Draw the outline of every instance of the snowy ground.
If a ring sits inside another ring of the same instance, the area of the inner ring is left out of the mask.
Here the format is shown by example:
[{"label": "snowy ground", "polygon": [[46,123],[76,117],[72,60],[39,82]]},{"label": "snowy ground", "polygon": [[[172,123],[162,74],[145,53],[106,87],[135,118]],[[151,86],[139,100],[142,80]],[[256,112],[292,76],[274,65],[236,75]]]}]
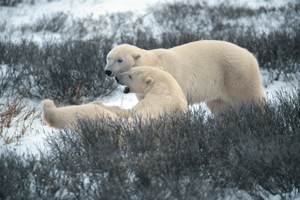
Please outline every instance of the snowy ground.
[{"label": "snowy ground", "polygon": [[[48,126],[43,122],[42,123],[41,117],[33,120],[30,128],[26,130],[24,136],[18,141],[14,141],[7,145],[5,145],[3,139],[5,138],[0,138],[0,154],[6,148],[11,148],[15,149],[18,153],[22,154],[27,152],[36,154],[38,150],[37,147],[43,150],[43,142],[46,135],[44,134],[49,133],[54,134],[58,131]],[[123,88],[119,86],[111,96],[101,99],[97,99],[97,101],[101,101],[106,105],[113,105],[128,109],[131,108],[138,102],[134,94],[125,94],[122,92]],[[280,80],[271,84],[263,88],[266,96],[268,100],[272,99],[272,95],[276,90],[281,89],[289,90],[293,87],[293,83],[288,83]],[[20,131],[22,127],[20,123],[14,122],[10,128],[4,130],[5,136],[14,135],[16,131]],[[41,102],[32,101],[27,99],[29,106],[36,106],[40,112]],[[207,109],[208,113],[210,113],[208,109],[204,103],[191,106],[191,110],[194,107],[200,106],[204,109]],[[265,78],[264,73],[262,73],[263,80]],[[26,120],[30,123],[32,121]],[[0,99],[0,103],[1,101],[4,99]]]},{"label": "snowy ground", "polygon": [[[120,0],[81,0],[77,1],[73,0],[56,0],[49,2],[45,0],[36,0],[35,6],[28,3],[19,4],[17,7],[0,7],[0,19],[7,22],[6,26],[15,27],[32,22],[34,20],[44,15],[48,15],[52,13],[61,12],[69,13],[76,17],[82,17],[91,16],[94,18],[107,13],[117,12],[132,11],[141,14],[145,13],[149,5],[155,5],[159,6],[159,3],[168,2],[174,2],[174,0],[165,0],[161,1],[155,0],[130,0],[126,1]],[[43,149],[43,141],[47,133],[53,134],[57,131],[49,127],[42,122],[41,118],[37,118],[32,121],[30,128],[27,129],[23,137],[18,141],[14,141],[7,145],[4,144],[4,137],[0,138],[0,154],[7,148],[13,148],[17,152],[21,154],[27,152],[37,154],[38,148]],[[122,94],[122,89],[120,86],[111,96],[101,99],[96,99],[107,105],[114,105],[121,106],[124,108],[131,108],[138,102],[134,94]],[[288,3],[286,2],[296,2],[293,0],[253,0],[249,2],[248,0],[230,0],[231,3],[235,5],[246,5],[250,7],[258,7],[262,6],[269,7],[278,7]],[[268,100],[271,99],[273,91],[282,88],[289,90],[294,86],[290,83],[284,82],[283,80],[279,80],[268,85],[268,87],[263,87]],[[3,132],[8,136],[23,128],[18,126],[18,122],[14,122],[10,128],[6,128]],[[38,110],[40,110],[41,102],[26,100],[30,106],[37,106]],[[9,37],[13,40],[20,39],[20,33],[15,33]],[[218,4],[221,2],[228,2],[225,0],[213,0],[208,3],[211,4]],[[266,82],[267,77],[264,72],[261,72],[264,82]],[[0,34],[0,39],[6,37],[4,33]],[[36,35],[32,35],[31,37],[40,37],[37,32]],[[206,109],[204,103],[199,105]],[[4,101],[4,99],[0,99],[0,103]],[[271,199],[279,199],[276,196]]]},{"label": "snowy ground", "polygon": [[[84,17],[92,15],[96,20],[100,14],[101,15],[108,13],[132,11],[138,14],[142,14],[146,12],[148,6],[153,5],[159,6],[160,3],[172,2],[176,2],[181,0],[145,0],[141,1],[137,0],[129,0],[125,1],[119,0],[77,0],[79,1],[71,0],[56,0],[52,1],[44,0],[36,0],[34,5],[30,5],[29,0],[23,2],[29,2],[27,3],[20,4],[16,7],[0,7],[0,17],[3,21],[7,20],[10,25],[17,26],[25,23],[29,23],[38,18],[44,15],[48,15],[52,13],[63,12],[72,14],[75,17]],[[246,0],[230,0],[231,4],[238,6],[247,6],[253,8],[262,7],[260,6],[269,7],[279,7],[288,3],[289,2],[296,2],[296,0],[254,0],[250,1]],[[229,2],[226,0],[212,0],[210,1],[205,1],[210,5],[217,5],[223,2]],[[191,0],[187,2],[193,2],[196,0]]]},{"label": "snowy ground", "polygon": [[[174,2],[174,0],[165,0],[161,1],[155,0],[146,0],[142,1],[134,0],[125,1],[119,0],[83,0],[79,1],[69,0],[59,0],[55,1],[37,0],[34,5],[30,5],[29,0],[17,5],[17,7],[0,7],[0,16],[1,20],[6,21],[7,25],[5,26],[14,27],[29,23],[45,15],[58,12],[63,12],[72,14],[75,17],[79,17],[92,16],[96,18],[100,15],[108,13],[119,12],[132,11],[138,14],[146,13],[149,6],[154,5],[159,6],[160,3],[170,2]],[[23,137],[18,141],[14,141],[7,145],[4,145],[3,138],[0,138],[0,154],[4,148],[13,147],[18,152],[22,153],[28,150],[33,153],[37,151],[36,145],[40,145],[42,148],[43,139],[46,133],[56,132],[57,131],[45,125],[40,118],[39,118],[32,121],[31,127],[27,129]],[[137,102],[135,95],[131,94],[124,95],[121,88],[115,91],[112,95],[103,99],[97,99],[108,105],[116,105],[121,106],[124,108],[132,108]],[[286,2],[295,2],[295,0],[268,0],[270,1],[256,0],[251,1],[243,0],[231,0],[231,5],[241,6],[258,7],[262,6],[269,7],[278,7],[288,3]],[[264,87],[265,95],[270,99],[274,90],[281,88],[288,89],[292,88],[292,84],[282,81],[277,81],[268,85],[268,88]],[[11,126],[10,128],[3,131],[7,137],[22,128],[15,121],[15,126]],[[30,100],[26,100],[30,106],[36,106],[40,109],[41,104]],[[214,5],[219,4],[222,2],[228,2],[225,0],[219,1],[213,0],[208,3]],[[263,82],[267,82],[266,73],[262,71]],[[17,33],[12,40],[20,39]],[[205,109],[207,109],[204,104],[194,106],[201,106]],[[31,37],[39,37],[38,33],[37,33]],[[3,36],[0,35],[0,39],[5,37]],[[0,99],[1,103],[5,99]],[[0,66],[4,68],[4,64]]]},{"label": "snowy ground", "polygon": [[[88,20],[95,20],[99,19],[99,16],[109,13],[124,12],[131,11],[136,14],[137,17],[147,13],[149,7],[152,6],[158,7],[163,3],[181,1],[179,0],[145,0],[141,1],[135,0],[129,0],[125,1],[119,0],[81,0],[77,1],[73,0],[35,0],[33,5],[31,5],[30,0],[24,0],[24,3],[19,4],[15,7],[0,7],[0,39],[7,38],[13,41],[20,41],[21,38],[32,39],[37,42],[41,42],[46,39],[51,39],[55,38],[60,39],[63,35],[56,33],[49,33],[46,31],[42,31],[33,33],[25,29],[42,18],[52,16],[59,13],[63,13],[72,17],[68,19],[71,27],[72,25],[72,19],[81,19],[85,21],[84,23],[89,23]],[[226,4],[231,3],[231,5],[253,8],[266,7],[264,8],[279,7],[291,3],[296,2],[296,0],[254,0],[250,1],[244,0],[213,0],[204,2],[209,5],[218,5],[222,3]],[[274,29],[285,19],[272,16],[263,15],[262,13],[259,20],[260,25],[257,31],[260,32],[264,31],[268,33],[268,29]],[[238,19],[240,24],[251,25],[253,19],[247,18]],[[148,18],[149,23],[155,30],[155,25],[150,15]],[[89,32],[84,38],[88,39],[92,35]],[[198,2],[195,0],[188,0],[185,2]],[[6,31],[1,31],[2,27],[9,27],[4,30]],[[105,34],[108,30],[105,29],[101,34]]]}]

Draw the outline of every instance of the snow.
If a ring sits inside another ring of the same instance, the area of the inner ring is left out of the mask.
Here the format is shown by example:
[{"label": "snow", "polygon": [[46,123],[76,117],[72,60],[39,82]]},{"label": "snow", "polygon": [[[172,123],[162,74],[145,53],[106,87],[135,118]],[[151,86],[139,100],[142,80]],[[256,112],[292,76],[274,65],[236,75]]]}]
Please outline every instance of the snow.
[{"label": "snow", "polygon": [[[23,137],[18,141],[14,141],[9,144],[5,144],[2,137],[0,140],[0,155],[7,148],[13,148],[17,152],[21,154],[24,153],[31,153],[36,154],[38,151],[38,147],[42,149],[43,147],[43,139],[46,138],[46,134],[49,133],[53,134],[57,133],[57,130],[48,126],[43,122],[42,122],[41,118],[36,118],[38,119],[34,119],[30,129],[27,130]],[[120,106],[121,108],[128,109],[132,108],[138,101],[134,94],[124,94],[122,91],[123,87],[118,87],[115,92],[108,97],[100,99],[96,99],[96,101],[100,101],[108,106]],[[268,88],[264,87],[264,91],[267,98],[269,100],[273,98],[274,91],[280,89],[289,90],[293,88],[293,84],[280,80],[268,85]],[[201,107],[202,109],[206,109],[208,115],[210,112],[204,103],[200,103],[202,104],[198,104],[190,106],[190,109]],[[11,128],[5,130],[5,132],[13,134],[16,130],[15,124],[12,124]],[[40,110],[41,102],[35,102],[31,100],[25,100],[28,101],[32,101],[31,104],[36,105],[37,109]],[[262,74],[263,80],[266,75]],[[18,129],[22,127],[17,127]]]},{"label": "snow", "polygon": [[[141,1],[135,0],[129,0],[125,1],[119,0],[81,0],[77,1],[73,0],[35,0],[32,6],[30,0],[24,0],[24,3],[19,4],[15,7],[0,7],[0,38],[8,38],[13,41],[20,41],[20,38],[32,39],[40,43],[46,39],[60,38],[64,36],[56,33],[48,33],[47,31],[37,32],[33,33],[27,30],[30,25],[36,24],[36,20],[59,14],[66,14],[70,16],[69,23],[69,27],[72,27],[72,19],[84,19],[86,24],[87,19],[97,20],[100,16],[108,13],[125,12],[130,11],[136,16],[141,16],[147,13],[149,6],[154,6],[158,8],[160,5],[169,2],[176,2],[181,0],[145,0]],[[262,0],[255,0],[251,1],[243,0],[212,0],[210,1],[204,1],[203,4],[214,5],[218,5],[223,2],[226,6],[230,1],[231,5],[243,7],[256,8],[263,6],[268,8],[273,7],[280,7],[290,2],[291,3],[296,2],[296,0],[270,0],[266,1]],[[284,19],[277,19],[271,16],[265,16],[261,14],[261,20],[259,20],[261,24],[259,27],[258,32],[268,32],[268,30],[276,28]],[[238,20],[247,26],[257,20],[249,18],[245,19],[241,19]],[[153,16],[150,15],[145,19],[145,23],[152,25],[153,29],[156,29],[155,25],[152,19]],[[185,0],[185,2],[191,2],[189,3],[200,2],[195,0]],[[10,27],[5,29],[5,31],[1,31],[1,27]],[[88,39],[91,33],[84,37]],[[92,24],[88,26],[91,28],[95,25]],[[102,30],[108,32],[110,30]]]},{"label": "snow", "polygon": [[[58,133],[58,130],[50,127],[43,122],[40,117],[36,119],[34,119],[30,128],[26,130],[25,134],[18,141],[14,141],[8,144],[5,144],[4,138],[15,135],[15,132],[20,132],[22,127],[14,120],[9,128],[4,128],[4,137],[0,138],[0,154],[4,152],[6,148],[13,149],[18,153],[23,154],[23,153],[36,154],[38,153],[39,149],[42,150],[44,141],[47,133],[53,134]],[[134,94],[124,94],[122,91],[124,87],[120,87],[115,90],[110,96],[102,99],[97,99],[94,101],[100,101],[108,106],[120,106],[121,108],[128,109],[132,108],[138,101]],[[41,106],[41,102],[37,102],[28,99],[24,101],[26,101],[30,104],[36,107],[40,111]],[[0,102],[4,102],[6,100],[1,97]],[[21,113],[17,118],[17,119],[25,113]],[[31,122],[31,120],[27,118],[26,122]]]},{"label": "snow", "polygon": [[[157,0],[142,0],[144,1],[132,0],[123,1],[121,0],[81,0],[77,1],[73,0],[49,1],[51,2],[45,1],[37,1],[37,3],[31,6],[30,3],[26,3],[20,4],[15,8],[10,8],[0,7],[0,18],[8,20],[13,26],[17,26],[23,24],[32,22],[35,19],[43,17],[43,15],[48,15],[52,13],[58,13],[60,12],[67,13],[80,18],[92,15],[93,19],[97,19],[99,15],[103,15],[107,13],[124,12],[128,11],[132,11],[138,14],[144,13],[150,4],[152,5],[160,1]],[[165,0],[162,2],[174,2],[169,0]]]},{"label": "snow", "polygon": [[[137,14],[143,14],[147,12],[149,5],[154,5],[159,6],[159,3],[174,2],[174,0],[166,0],[162,1],[156,0],[126,0],[81,0],[77,1],[73,0],[60,0],[54,1],[40,0],[36,0],[34,5],[30,5],[29,1],[18,5],[15,7],[0,7],[0,25],[5,22],[7,27],[16,27],[24,24],[28,24],[44,15],[50,15],[54,13],[62,12],[70,14],[74,17],[78,17],[80,18],[90,16],[95,19],[102,15],[109,13],[131,11]],[[32,119],[32,123],[23,136],[17,141],[13,141],[9,144],[5,144],[4,137],[0,138],[0,154],[5,152],[6,148],[13,149],[20,154],[27,153],[37,154],[39,150],[43,150],[44,140],[46,138],[46,134],[56,134],[57,130],[49,127],[44,123],[42,122],[41,118]],[[120,106],[123,108],[131,108],[138,102],[134,94],[123,94],[121,86],[113,94],[108,97],[96,100],[102,102],[106,105],[113,105]],[[269,7],[279,7],[290,2],[296,2],[296,0],[270,0],[266,1],[260,0],[254,0],[250,1],[246,0],[230,0],[231,4],[238,6],[244,6],[246,5],[253,8],[262,6]],[[293,86],[293,84],[280,80],[269,84],[263,89],[268,99],[272,99],[272,93],[280,88],[290,90]],[[6,136],[13,135],[16,130],[18,131],[23,127],[18,127],[21,123],[14,121],[11,127],[4,130]],[[36,33],[31,36],[36,41],[41,41],[44,33]],[[37,107],[40,112],[41,102],[39,102],[27,99],[28,103]],[[212,0],[207,4],[212,5],[216,5],[222,2],[229,2],[226,0]],[[267,82],[266,72],[262,71],[263,82]],[[272,200],[277,200],[281,199],[279,195],[268,198]],[[20,33],[15,33],[9,37],[16,38],[20,37]],[[199,104],[197,105],[191,106],[191,108],[199,106],[205,109],[207,109],[204,104]],[[59,34],[53,34],[49,37],[56,38],[60,38]],[[277,22],[273,22],[272,26],[274,27],[278,26]],[[2,70],[6,69],[5,65],[0,65]],[[0,103],[6,100],[4,98],[0,99]],[[263,19],[269,23],[267,18]],[[244,19],[246,24],[248,19]],[[193,2],[192,0],[188,2]]]},{"label": "snow", "polygon": [[[91,16],[96,19],[100,16],[108,13],[132,11],[137,14],[143,14],[147,12],[148,7],[154,5],[159,6],[160,3],[175,2],[179,0],[166,0],[162,1],[156,0],[145,0],[141,1],[137,0],[129,0],[125,1],[119,0],[82,0],[78,1],[72,0],[46,1],[48,0],[37,0],[34,5],[31,5],[29,0],[14,7],[0,7],[0,18],[8,24],[5,26],[18,26],[22,24],[30,23],[35,20],[40,18],[44,15],[49,15],[55,13],[62,12],[70,14],[74,17],[82,17]],[[31,127],[19,141],[15,141],[5,146],[4,143],[3,138],[0,138],[0,154],[6,147],[10,147],[21,153],[27,151],[36,152],[37,150],[35,144],[42,143],[45,133],[50,132],[56,133],[56,130],[49,127],[42,122],[40,118],[34,120]],[[122,89],[120,86],[111,96],[101,99],[96,99],[107,105],[115,105],[120,106],[123,108],[131,108],[138,102],[134,94],[122,94]],[[267,1],[257,0],[250,1],[244,0],[230,0],[231,4],[237,6],[248,6],[253,8],[262,6],[269,7],[280,7],[289,2],[293,3],[296,0],[271,0]],[[268,84],[268,87],[264,87],[265,93],[268,98],[272,98],[272,92],[280,88],[288,89],[292,88],[292,84],[281,80]],[[229,2],[225,0],[213,0],[208,3],[210,5],[216,5]],[[5,130],[6,133],[13,132],[17,129],[13,124],[10,128]],[[207,109],[204,103],[197,105],[191,106],[191,108],[201,106],[202,108]],[[267,82],[266,73],[262,71],[263,82]],[[59,38],[59,34],[52,33],[50,38]],[[38,39],[42,37],[37,33],[31,37]],[[30,102],[34,104],[40,109],[40,102]],[[4,73],[7,65],[0,65]],[[195,2],[192,0],[187,2]],[[272,26],[278,26],[276,24]]]}]

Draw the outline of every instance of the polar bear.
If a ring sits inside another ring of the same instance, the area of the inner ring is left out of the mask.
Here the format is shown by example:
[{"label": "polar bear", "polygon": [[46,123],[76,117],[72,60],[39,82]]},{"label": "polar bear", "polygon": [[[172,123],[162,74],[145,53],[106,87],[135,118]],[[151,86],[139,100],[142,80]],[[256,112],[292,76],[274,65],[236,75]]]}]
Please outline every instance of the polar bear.
[{"label": "polar bear", "polygon": [[131,109],[123,109],[117,106],[106,106],[100,102],[91,102],[93,103],[77,106],[65,106],[67,107],[56,108],[52,100],[44,100],[42,103],[42,119],[49,125],[56,128],[68,128],[75,125],[77,119],[82,116],[88,116],[109,117],[112,119],[116,119],[120,117],[124,119],[128,119],[128,123],[133,123],[133,117],[139,117],[144,120],[151,118],[156,118],[160,115],[166,113],[171,114],[175,114],[178,112],[186,112],[188,109],[188,104],[180,87],[174,78],[168,73],[160,69],[147,66],[139,66],[141,67],[136,67],[115,77],[118,83],[126,86],[123,93],[135,93],[143,95],[145,97],[140,101]]},{"label": "polar bear", "polygon": [[77,120],[82,117],[91,116],[92,118],[99,117],[103,117],[110,118],[111,120],[115,120],[119,117],[116,114],[106,109],[103,109],[103,107],[96,104],[88,104],[77,106],[67,106],[59,108],[56,108],[53,101],[48,99],[47,99],[42,102],[42,108],[41,106],[42,114],[42,119],[51,127],[59,129],[72,129],[75,125],[76,127]]},{"label": "polar bear", "polygon": [[141,116],[145,118],[153,117],[154,118],[166,112],[169,113],[173,113],[177,111],[188,111],[188,106],[187,101],[179,85],[175,79],[168,73],[160,69],[147,66],[142,66],[138,67],[132,68],[128,71],[118,75],[115,78],[118,83],[126,86],[123,93],[132,93],[139,94],[145,97],[137,103],[133,108],[129,110],[120,108],[116,106],[103,106],[107,109],[111,110],[119,116],[126,118],[131,117],[135,115]]},{"label": "polar bear", "polygon": [[[105,67],[105,72],[107,76],[114,77],[135,67],[145,65],[155,67],[159,67],[173,76],[180,86],[186,98],[190,104],[205,102],[212,112],[216,115],[220,112],[226,110],[228,107],[237,106],[246,101],[251,101],[256,103],[260,103],[264,99],[264,95],[260,73],[257,61],[253,55],[249,51],[234,44],[224,41],[204,40],[190,43],[168,49],[164,49],[144,50],[134,46],[126,44],[117,46],[110,51],[107,56],[107,63]],[[145,96],[137,94],[138,100],[142,100]]]}]

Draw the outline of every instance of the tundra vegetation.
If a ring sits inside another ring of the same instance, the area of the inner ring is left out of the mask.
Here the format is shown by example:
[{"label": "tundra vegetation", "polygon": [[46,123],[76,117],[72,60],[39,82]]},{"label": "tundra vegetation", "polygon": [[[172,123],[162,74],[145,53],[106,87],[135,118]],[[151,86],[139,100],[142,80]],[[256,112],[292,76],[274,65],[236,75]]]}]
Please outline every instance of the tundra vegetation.
[{"label": "tundra vegetation", "polygon": [[[169,117],[163,116],[142,126],[138,117],[136,129],[130,129],[124,124],[102,119],[87,120],[84,116],[77,121],[82,134],[79,136],[67,130],[60,130],[58,134],[48,133],[45,142],[46,147],[37,156],[28,154],[21,155],[10,149],[6,149],[0,156],[0,199],[189,199],[222,199],[227,196],[238,199],[265,199],[272,195],[278,195],[283,199],[300,198],[300,89],[296,84],[292,91],[278,90],[271,100],[267,100],[263,108],[252,105],[246,105],[239,110],[233,110],[217,118],[206,114],[202,109],[195,109],[185,114]],[[115,44],[128,43],[144,49],[169,48],[192,41],[207,39],[225,40],[236,44],[247,49],[254,54],[264,75],[264,87],[279,80],[294,83],[299,82],[300,62],[300,2],[289,3],[279,8],[271,7],[248,8],[224,4],[210,6],[203,1],[199,2],[181,1],[148,8],[147,15],[137,16],[130,12],[101,15],[96,19],[89,17],[76,18],[68,13],[57,13],[44,16],[31,23],[11,27],[9,21],[0,21],[0,97],[0,135],[7,143],[21,138],[25,129],[30,129],[31,121],[41,114],[35,108],[24,105],[23,99],[41,100],[49,97],[61,105],[76,105],[86,102],[90,102],[100,97],[108,97],[117,87],[113,80],[105,77],[104,70],[106,56]],[[41,43],[25,37],[17,42],[8,36],[14,33],[25,35],[39,33],[61,35],[58,39],[44,39]],[[4,128],[11,125],[12,120],[17,120],[24,129],[16,129],[15,138],[6,138]],[[36,5],[36,1],[0,1],[0,7],[26,4]],[[271,20],[277,20],[276,28],[272,26]],[[109,128],[102,124],[110,124]]]}]

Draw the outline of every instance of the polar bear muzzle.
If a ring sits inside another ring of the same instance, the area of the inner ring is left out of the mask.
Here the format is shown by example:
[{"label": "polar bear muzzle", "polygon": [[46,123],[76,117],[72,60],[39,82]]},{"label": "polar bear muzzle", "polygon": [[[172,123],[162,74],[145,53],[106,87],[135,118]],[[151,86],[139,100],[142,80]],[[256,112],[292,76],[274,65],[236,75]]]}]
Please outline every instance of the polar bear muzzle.
[{"label": "polar bear muzzle", "polygon": [[[125,94],[129,93],[130,92],[130,88],[127,86],[126,85],[123,91]],[[119,78],[121,77],[118,78],[118,76],[116,76],[115,79],[116,80],[118,84],[123,85],[124,85],[122,82],[121,83]]]}]

